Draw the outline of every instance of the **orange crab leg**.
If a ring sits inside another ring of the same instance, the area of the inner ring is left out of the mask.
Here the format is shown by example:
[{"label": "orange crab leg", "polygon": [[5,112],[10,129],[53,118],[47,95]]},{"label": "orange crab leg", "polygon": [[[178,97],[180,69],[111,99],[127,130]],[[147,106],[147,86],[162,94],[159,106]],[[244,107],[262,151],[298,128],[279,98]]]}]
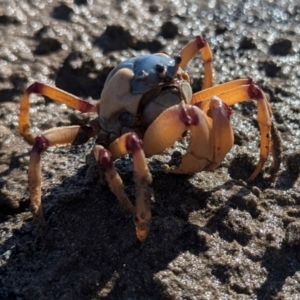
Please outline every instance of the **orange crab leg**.
[{"label": "orange crab leg", "polygon": [[37,136],[34,140],[34,144],[30,154],[30,158],[28,176],[30,195],[31,205],[35,218],[36,216],[38,220],[42,225],[44,222],[41,201],[41,184],[42,180],[41,167],[41,155],[48,147],[65,144],[83,144],[91,137],[95,134],[92,128],[87,126],[72,126],[68,127],[53,128]]},{"label": "orange crab leg", "polygon": [[116,196],[120,204],[125,211],[133,215],[135,211],[135,208],[129,200],[125,192],[123,182],[113,164],[113,160],[110,152],[100,145],[95,145],[94,152],[95,158],[99,165],[103,168],[105,175],[106,180],[108,183],[111,190]]},{"label": "orange crab leg", "polygon": [[[123,135],[117,139],[110,145],[109,149],[114,159],[127,154],[132,154],[133,160],[134,174],[134,178],[136,190],[136,209],[135,216],[136,230],[137,238],[142,242],[145,240],[148,234],[150,226],[151,216],[150,200],[152,192],[148,185],[152,183],[152,177],[147,165],[145,156],[144,152],[142,148],[142,141],[138,138],[136,134],[131,132]],[[112,190],[115,194],[118,198],[118,195]]]},{"label": "orange crab leg", "polygon": [[[248,83],[253,82],[249,79],[238,79],[236,80],[217,85],[198,92],[194,94],[193,95],[191,104],[195,104],[202,109],[204,105],[208,103],[213,96],[219,96],[225,92],[239,87],[242,85],[250,84]],[[200,102],[205,102],[202,104],[198,103]]]},{"label": "orange crab leg", "polygon": [[209,104],[210,110],[210,115],[213,121],[212,131],[213,141],[213,161],[211,165],[205,170],[213,170],[217,168],[222,161],[226,155],[231,149],[234,143],[234,137],[233,132],[230,121],[230,118],[233,112],[232,109],[219,98],[217,97],[212,97]]},{"label": "orange crab leg", "polygon": [[24,136],[25,140],[32,144],[34,141],[35,136],[30,133],[29,130],[30,126],[29,117],[30,104],[29,99],[30,94],[35,93],[43,95],[65,104],[72,108],[80,111],[84,113],[89,112],[97,112],[97,107],[90,103],[64,91],[52,86],[46,84],[35,82],[27,88],[22,99],[20,104],[19,123],[19,129],[20,133]]},{"label": "orange crab leg", "polygon": [[[257,119],[260,130],[261,137],[260,150],[260,156],[259,161],[254,171],[248,180],[249,182],[254,180],[255,178],[260,172],[269,154],[270,145],[273,147],[270,142],[271,134],[271,110],[269,104],[265,95],[261,89],[251,80],[248,79],[247,84],[240,85],[232,89],[228,90],[223,90],[223,93],[216,94],[221,98],[223,102],[230,106],[237,103],[246,101],[250,99],[253,99],[257,101]],[[199,105],[204,112],[207,112],[209,108],[209,98],[200,102],[194,105]],[[280,158],[274,157],[273,165],[277,163],[275,162]],[[234,82],[237,83],[243,83],[246,81],[244,80]]]},{"label": "orange crab leg", "polygon": [[189,61],[199,52],[200,52],[202,60],[204,64],[204,80],[203,84],[202,89],[205,89],[210,87],[213,86],[213,76],[212,63],[213,59],[212,56],[212,52],[209,45],[205,39],[200,36],[197,36],[197,37],[188,43],[180,52],[180,53],[182,60],[180,64],[180,68],[185,68]]}]

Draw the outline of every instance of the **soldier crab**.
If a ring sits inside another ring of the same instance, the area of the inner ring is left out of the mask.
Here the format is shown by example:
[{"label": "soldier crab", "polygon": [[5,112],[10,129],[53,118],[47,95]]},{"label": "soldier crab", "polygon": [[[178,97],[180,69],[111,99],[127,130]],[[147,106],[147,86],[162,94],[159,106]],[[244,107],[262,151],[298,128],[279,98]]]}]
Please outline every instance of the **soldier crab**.
[{"label": "soldier crab", "polygon": [[[171,145],[187,131],[192,132],[188,149],[177,167],[163,166],[166,171],[174,173],[189,173],[216,169],[233,145],[234,140],[230,117],[232,113],[231,105],[251,99],[256,100],[258,113],[257,117],[260,133],[260,156],[257,166],[248,181],[252,180],[260,173],[271,149],[275,154],[273,141],[275,136],[271,120],[271,110],[265,94],[251,79],[240,79],[213,86],[212,55],[209,44],[199,35],[182,49],[179,55],[172,58],[163,53],[151,54],[128,59],[112,70],[107,79],[98,104],[94,105],[59,89],[45,84],[34,82],[26,91],[20,104],[19,128],[20,132],[28,142],[33,144],[29,166],[29,184],[31,204],[35,215],[43,222],[41,199],[41,155],[48,147],[64,144],[78,145],[87,142],[90,138],[95,137],[94,155],[98,164],[102,167],[111,190],[116,196],[123,208],[135,216],[136,232],[139,240],[144,242],[149,230],[151,215],[150,204],[151,190],[148,185],[153,181],[144,157],[160,153]],[[89,125],[54,128],[35,136],[29,132],[29,97],[31,93],[38,93],[49,97],[83,113],[92,112],[99,114]],[[134,177],[136,188],[136,201],[135,206],[127,199],[122,181],[112,162],[126,154],[131,154],[133,159]],[[201,91],[193,95],[188,74],[184,70],[187,64],[199,51],[204,64],[204,83]],[[274,165],[278,165],[278,157],[274,155]]]}]

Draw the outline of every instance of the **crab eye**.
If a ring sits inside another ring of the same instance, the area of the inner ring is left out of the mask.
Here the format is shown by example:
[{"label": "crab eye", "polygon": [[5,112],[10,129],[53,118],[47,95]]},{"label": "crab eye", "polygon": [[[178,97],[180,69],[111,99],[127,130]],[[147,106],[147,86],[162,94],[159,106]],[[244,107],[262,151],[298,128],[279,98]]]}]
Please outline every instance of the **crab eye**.
[{"label": "crab eye", "polygon": [[180,64],[182,60],[181,55],[177,54],[179,55],[175,55],[174,57],[175,63],[175,65],[179,65]]},{"label": "crab eye", "polygon": [[119,123],[123,126],[129,127],[133,126],[134,120],[133,115],[128,112],[123,112],[118,118]]},{"label": "crab eye", "polygon": [[161,64],[156,64],[156,71],[158,72],[158,76],[162,79],[166,78],[166,74],[165,67]]},{"label": "crab eye", "polygon": [[165,70],[164,66],[161,64],[156,64],[156,69],[158,73],[163,73]]}]

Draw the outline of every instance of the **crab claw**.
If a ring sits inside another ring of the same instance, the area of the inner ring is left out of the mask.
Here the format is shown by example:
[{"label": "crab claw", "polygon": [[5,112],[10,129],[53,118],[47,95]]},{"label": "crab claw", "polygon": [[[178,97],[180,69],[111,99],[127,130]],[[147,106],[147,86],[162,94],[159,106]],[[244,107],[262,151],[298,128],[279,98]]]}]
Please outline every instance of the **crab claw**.
[{"label": "crab claw", "polygon": [[[196,105],[188,105],[183,102],[164,111],[149,127],[144,136],[144,150],[147,155],[152,155],[160,153],[172,145],[178,139],[182,137],[183,133],[189,130],[191,134],[191,139],[185,155],[183,156],[179,166],[174,166],[162,165],[166,171],[174,173],[192,173],[204,170],[214,170],[220,163],[231,148],[233,144],[233,135],[232,128],[230,124],[230,117],[232,111],[219,97],[212,97],[210,100],[210,113],[212,121]],[[156,143],[152,143],[155,136]],[[213,122],[213,128],[211,122]]]}]

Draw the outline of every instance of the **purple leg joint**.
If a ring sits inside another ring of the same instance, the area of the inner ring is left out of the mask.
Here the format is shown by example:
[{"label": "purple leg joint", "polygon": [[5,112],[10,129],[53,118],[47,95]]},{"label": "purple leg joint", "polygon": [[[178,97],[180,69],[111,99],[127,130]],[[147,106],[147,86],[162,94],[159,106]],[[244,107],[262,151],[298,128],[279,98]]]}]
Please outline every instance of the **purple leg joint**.
[{"label": "purple leg joint", "polygon": [[250,85],[248,89],[248,93],[251,99],[260,100],[262,100],[264,98],[262,90],[258,87],[252,79],[249,79],[249,83]]},{"label": "purple leg joint", "polygon": [[109,170],[113,169],[113,161],[111,157],[111,155],[109,151],[105,149],[103,149],[99,152],[99,156],[98,161],[99,165],[103,168],[104,172],[108,172]]},{"label": "purple leg joint", "polygon": [[195,111],[195,108],[193,107],[191,107],[189,114],[188,112],[183,105],[180,109],[179,116],[179,118],[185,125],[186,126],[194,125],[195,127],[199,122],[199,118]]},{"label": "purple leg joint", "polygon": [[197,45],[199,49],[203,48],[206,44],[207,43],[205,39],[200,36],[196,36],[196,39]]},{"label": "purple leg joint", "polygon": [[32,149],[32,152],[36,152],[40,154],[41,153],[46,150],[49,146],[49,140],[42,134],[40,135],[39,135],[35,138],[35,142]]},{"label": "purple leg joint", "polygon": [[133,154],[140,150],[141,150],[142,146],[142,142],[135,133],[131,133],[127,138],[126,141],[126,148]]}]

